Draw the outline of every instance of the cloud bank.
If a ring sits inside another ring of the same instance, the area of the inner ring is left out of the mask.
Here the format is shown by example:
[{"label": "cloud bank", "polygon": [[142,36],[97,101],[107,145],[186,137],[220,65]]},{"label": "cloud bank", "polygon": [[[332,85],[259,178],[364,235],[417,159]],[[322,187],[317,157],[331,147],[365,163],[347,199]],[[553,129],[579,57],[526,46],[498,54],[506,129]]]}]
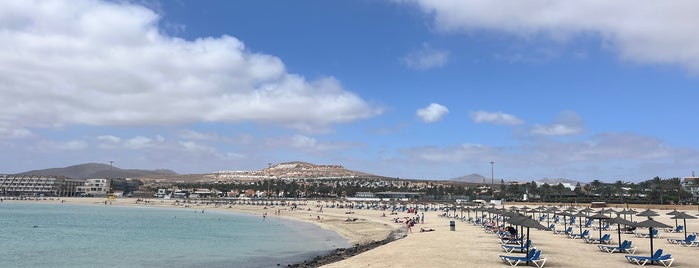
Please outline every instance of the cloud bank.
[{"label": "cloud bank", "polygon": [[699,2],[687,0],[683,1],[635,1],[631,0],[605,1],[584,0],[576,1],[556,1],[542,0],[520,1],[490,0],[405,0],[401,2],[411,3],[433,18],[435,26],[444,31],[469,32],[480,30],[493,30],[525,38],[546,36],[552,40],[562,41],[581,36],[595,36],[601,40],[600,46],[614,50],[625,60],[652,64],[656,63],[678,65],[695,73],[699,71],[699,35],[695,34],[699,26],[699,22],[696,18],[696,12],[699,8]]},{"label": "cloud bank", "polygon": [[99,126],[171,125],[204,122],[259,122],[306,130],[313,130],[372,117],[381,113],[381,109],[370,104],[355,94],[343,88],[339,81],[330,76],[310,81],[299,75],[288,73],[280,58],[250,51],[243,42],[231,36],[209,37],[187,40],[167,35],[160,30],[158,24],[160,17],[154,11],[138,5],[88,0],[71,1],[0,1],[0,61],[0,107],[4,108],[0,120],[0,138],[19,138],[31,135],[31,128],[48,128],[76,124]]}]

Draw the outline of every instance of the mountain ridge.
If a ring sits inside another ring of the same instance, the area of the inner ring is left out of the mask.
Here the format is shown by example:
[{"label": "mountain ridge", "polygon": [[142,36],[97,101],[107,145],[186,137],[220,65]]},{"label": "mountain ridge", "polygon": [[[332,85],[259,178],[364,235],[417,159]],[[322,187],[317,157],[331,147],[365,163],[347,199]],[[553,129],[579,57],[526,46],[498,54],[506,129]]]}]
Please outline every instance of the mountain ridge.
[{"label": "mountain ridge", "polygon": [[53,168],[34,170],[24,172],[15,174],[13,175],[26,176],[60,176],[77,179],[98,178],[136,178],[152,176],[175,175],[179,175],[175,172],[168,169],[145,170],[137,169],[123,169],[110,165],[99,163],[85,163],[61,168]]}]

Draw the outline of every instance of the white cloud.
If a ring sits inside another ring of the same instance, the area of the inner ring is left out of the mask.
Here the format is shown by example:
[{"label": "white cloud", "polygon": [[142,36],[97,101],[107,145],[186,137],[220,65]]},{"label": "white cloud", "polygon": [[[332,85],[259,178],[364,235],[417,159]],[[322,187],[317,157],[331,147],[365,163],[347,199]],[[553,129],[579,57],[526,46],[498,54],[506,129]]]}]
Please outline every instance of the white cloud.
[{"label": "white cloud", "polygon": [[444,66],[448,62],[449,51],[432,49],[429,45],[423,43],[423,47],[419,50],[411,52],[401,59],[402,61],[408,68],[418,70],[423,70],[435,68]]},{"label": "white cloud", "polygon": [[621,58],[639,62],[677,64],[695,72],[699,72],[699,35],[695,34],[699,26],[699,22],[696,18],[696,10],[699,10],[699,1],[644,1],[640,3],[633,0],[603,1],[588,0],[572,1],[553,1],[543,0],[521,1],[486,0],[406,0],[402,2],[413,3],[433,17],[436,27],[445,31],[457,31],[494,30],[525,38],[546,36],[555,41],[561,41],[581,36],[595,36],[601,39],[601,46],[609,47],[618,52]]},{"label": "white cloud", "polygon": [[104,141],[112,143],[117,143],[121,142],[121,138],[115,136],[109,135],[102,135],[104,136],[99,136],[98,135],[97,140]]},{"label": "white cloud", "polygon": [[0,1],[0,102],[3,112],[0,122],[4,129],[20,129],[78,124],[91,125],[154,125],[208,122],[235,122],[254,121],[304,129],[325,128],[337,124],[368,118],[381,113],[380,109],[369,104],[355,94],[344,89],[336,79],[327,76],[310,82],[300,75],[287,73],[283,62],[275,56],[251,52],[241,41],[232,36],[210,37],[186,40],[166,35],[158,26],[160,17],[151,10],[134,4],[106,2],[91,0],[68,1]]},{"label": "white cloud", "polygon": [[16,139],[25,138],[33,136],[33,133],[27,129],[23,128],[5,128],[0,125],[0,140],[3,139]]},{"label": "white cloud", "polygon": [[444,106],[436,103],[432,103],[427,107],[416,110],[416,115],[424,122],[428,123],[432,123],[441,120],[445,115],[449,113],[448,109]]},{"label": "white cloud", "polygon": [[41,141],[37,143],[36,148],[37,149],[43,152],[51,152],[72,151],[79,151],[88,148],[88,143],[84,141],[78,140],[72,140],[70,141]]},{"label": "white cloud", "polygon": [[124,141],[123,146],[129,149],[141,149],[145,148],[150,147],[153,145],[153,139],[141,136],[138,136]]},{"label": "white cloud", "polygon": [[501,112],[476,111],[470,113],[470,116],[473,121],[477,123],[490,123],[500,125],[519,125],[524,124],[524,121],[520,119],[513,115]]},{"label": "white cloud", "polygon": [[547,125],[536,125],[531,128],[530,132],[537,135],[552,136],[567,136],[581,134],[584,130],[584,123],[581,117],[576,113],[572,111],[563,111],[555,118],[553,122]]}]

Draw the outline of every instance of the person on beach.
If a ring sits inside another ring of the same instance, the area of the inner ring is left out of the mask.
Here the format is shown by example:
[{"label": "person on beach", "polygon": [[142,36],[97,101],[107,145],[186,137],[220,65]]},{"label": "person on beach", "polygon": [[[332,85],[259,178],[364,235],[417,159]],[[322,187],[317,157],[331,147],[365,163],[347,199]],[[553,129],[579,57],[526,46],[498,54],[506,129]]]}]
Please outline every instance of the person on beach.
[{"label": "person on beach", "polygon": [[424,224],[424,220],[425,216],[424,211],[421,215],[421,223]]}]

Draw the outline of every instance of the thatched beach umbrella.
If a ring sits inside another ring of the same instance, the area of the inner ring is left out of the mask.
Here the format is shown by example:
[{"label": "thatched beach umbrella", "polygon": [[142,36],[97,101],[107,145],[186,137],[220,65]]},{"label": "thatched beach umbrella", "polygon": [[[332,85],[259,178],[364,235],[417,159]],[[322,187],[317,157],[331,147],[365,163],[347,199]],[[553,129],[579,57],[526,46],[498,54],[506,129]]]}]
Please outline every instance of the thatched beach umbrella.
[{"label": "thatched beach umbrella", "polygon": [[636,214],[637,216],[652,217],[658,216],[660,215],[656,212],[652,210],[648,209],[646,209],[646,210],[640,213]]},{"label": "thatched beach umbrella", "polygon": [[609,223],[616,223],[617,225],[618,239],[619,247],[621,244],[621,232],[620,227],[622,224],[625,225],[631,225],[634,223],[620,217],[618,213],[617,216],[614,218],[613,218],[606,220]]},{"label": "thatched beach umbrella", "polygon": [[599,213],[607,214],[608,213],[611,219],[612,213],[616,213],[618,211],[615,211],[615,210],[611,208],[606,208],[608,209],[602,209]]},{"label": "thatched beach umbrella", "polygon": [[555,213],[561,210],[555,206],[550,206],[552,207],[547,208],[546,212],[547,218],[547,225],[550,225],[550,220],[549,213]]},{"label": "thatched beach umbrella", "polygon": [[[675,209],[672,211],[665,214],[668,215],[674,216],[680,213],[682,212],[680,212]],[[676,230],[678,226],[678,222],[676,217],[675,219],[675,228]]]},{"label": "thatched beach umbrella", "polygon": [[[633,224],[636,228],[641,227],[648,228],[649,230],[650,242],[650,254],[651,258],[654,253],[653,246],[653,234],[652,232],[654,228],[671,228],[671,226],[660,222],[656,221],[649,217],[649,219],[645,221]],[[653,263],[651,260],[651,264]]]},{"label": "thatched beach umbrella", "polygon": [[[526,216],[519,216],[511,220],[511,223],[514,224],[522,226],[527,228],[527,232],[526,239],[530,239],[530,228],[534,228],[542,230],[546,230],[546,227],[542,225],[537,221],[533,219]],[[527,251],[525,252],[529,252],[529,245],[527,245]],[[524,236],[523,238],[523,242],[527,242],[525,241],[524,240]],[[527,266],[529,264],[528,260],[527,262]]]},{"label": "thatched beach umbrella", "polygon": [[557,214],[564,217],[564,230],[567,230],[567,224],[568,222],[567,217],[572,216],[572,214],[566,211],[561,211],[563,212],[558,212]]},{"label": "thatched beach umbrella", "polygon": [[588,217],[588,218],[597,219],[599,222],[599,237],[601,240],[602,234],[601,236],[602,228],[602,220],[610,219],[611,218],[601,213],[597,213]]},{"label": "thatched beach umbrella", "polygon": [[687,236],[687,228],[686,219],[697,219],[697,217],[687,214],[683,212],[679,212],[673,217],[672,218],[676,220],[679,219],[683,219],[683,225],[684,237],[686,240]]},{"label": "thatched beach umbrella", "polygon": [[638,213],[636,211],[632,209],[626,210],[628,209],[623,209],[623,210],[618,212],[618,214],[624,215],[624,219],[626,219],[626,215],[630,215],[631,216],[630,221],[633,222],[633,215]]},{"label": "thatched beach umbrella", "polygon": [[572,216],[578,217],[579,221],[579,233],[582,234],[582,217],[587,217],[587,215],[581,212],[578,212]]}]

